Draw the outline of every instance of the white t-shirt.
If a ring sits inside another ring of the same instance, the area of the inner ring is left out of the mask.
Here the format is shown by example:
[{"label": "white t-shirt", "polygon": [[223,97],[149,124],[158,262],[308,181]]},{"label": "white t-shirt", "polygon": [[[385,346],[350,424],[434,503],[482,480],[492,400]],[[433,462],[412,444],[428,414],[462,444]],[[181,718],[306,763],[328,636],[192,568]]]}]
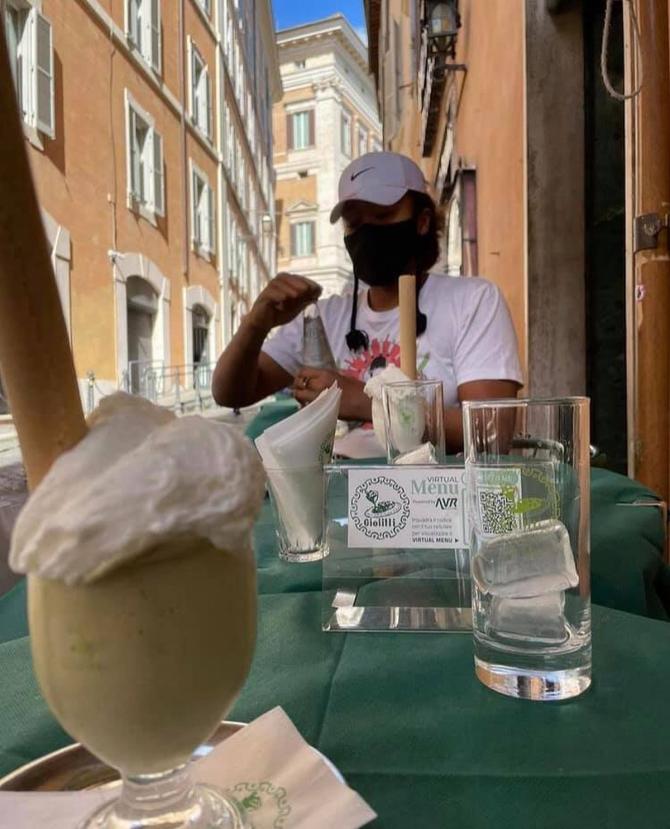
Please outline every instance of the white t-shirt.
[{"label": "white t-shirt", "polygon": [[[518,354],[517,340],[507,305],[498,287],[481,277],[455,278],[433,272],[420,289],[419,308],[427,317],[426,332],[417,338],[417,366],[419,377],[443,381],[444,404],[448,406],[458,404],[458,385],[477,380],[508,380],[523,383]],[[400,363],[399,330],[399,313],[397,308],[386,311],[373,311],[368,304],[368,289],[364,285],[359,294],[357,328],[368,333],[369,349],[353,353],[346,344],[345,337],[350,327],[352,291],[318,301],[318,305],[330,345],[340,372],[365,382],[388,365]],[[302,365],[303,335],[303,316],[299,316],[279,329],[263,344],[263,351],[293,376]]]}]

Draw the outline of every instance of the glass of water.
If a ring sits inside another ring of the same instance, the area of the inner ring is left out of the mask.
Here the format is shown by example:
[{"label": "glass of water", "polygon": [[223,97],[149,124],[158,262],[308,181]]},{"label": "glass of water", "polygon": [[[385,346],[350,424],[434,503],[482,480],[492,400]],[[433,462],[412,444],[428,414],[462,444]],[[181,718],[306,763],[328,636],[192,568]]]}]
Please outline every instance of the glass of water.
[{"label": "glass of water", "polygon": [[591,683],[591,653],[589,551],[589,401],[585,397],[541,400],[495,400],[463,403],[466,474],[471,530],[471,560],[475,673],[486,686],[506,695],[537,700],[560,700],[580,695]]}]

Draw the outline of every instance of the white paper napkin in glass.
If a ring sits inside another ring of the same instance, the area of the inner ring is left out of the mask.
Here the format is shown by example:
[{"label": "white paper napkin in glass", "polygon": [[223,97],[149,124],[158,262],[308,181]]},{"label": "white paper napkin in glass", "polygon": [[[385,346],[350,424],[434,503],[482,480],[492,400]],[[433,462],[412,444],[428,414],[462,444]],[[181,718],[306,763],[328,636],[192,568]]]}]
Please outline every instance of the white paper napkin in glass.
[{"label": "white paper napkin in glass", "polygon": [[[230,737],[193,765],[193,778],[226,789],[242,804],[255,829],[359,829],[377,816],[360,796],[343,782],[330,763],[306,743],[283,710],[276,707]],[[0,829],[34,829],[41,826],[50,829],[70,829],[115,794],[108,788],[100,791],[50,793],[0,792]]]},{"label": "white paper napkin in glass", "polygon": [[342,392],[335,383],[327,389],[323,390],[315,400],[292,415],[266,429],[255,441],[256,446],[265,465],[290,468],[307,466],[324,463],[324,448],[332,446]]}]

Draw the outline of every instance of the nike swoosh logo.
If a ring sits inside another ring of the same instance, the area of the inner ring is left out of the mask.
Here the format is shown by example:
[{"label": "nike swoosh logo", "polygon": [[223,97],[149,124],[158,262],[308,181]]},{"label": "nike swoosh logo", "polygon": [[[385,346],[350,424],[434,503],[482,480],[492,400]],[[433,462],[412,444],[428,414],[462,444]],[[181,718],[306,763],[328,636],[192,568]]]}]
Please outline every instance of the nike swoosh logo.
[{"label": "nike swoosh logo", "polygon": [[359,176],[364,173],[371,170],[376,169],[373,167],[369,167],[359,171],[356,173],[351,175],[351,179],[349,180],[353,181]]}]

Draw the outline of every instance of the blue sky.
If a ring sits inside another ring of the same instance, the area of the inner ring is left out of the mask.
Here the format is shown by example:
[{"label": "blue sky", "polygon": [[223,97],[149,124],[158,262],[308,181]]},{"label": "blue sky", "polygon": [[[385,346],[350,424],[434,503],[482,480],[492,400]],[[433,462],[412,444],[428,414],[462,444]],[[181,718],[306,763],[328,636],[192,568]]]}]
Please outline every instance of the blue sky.
[{"label": "blue sky", "polygon": [[273,0],[273,6],[275,14],[277,28],[280,29],[306,22],[327,17],[338,12],[343,13],[354,27],[362,33],[365,25],[364,20],[363,4],[362,0],[320,0],[316,2],[308,0]]}]

